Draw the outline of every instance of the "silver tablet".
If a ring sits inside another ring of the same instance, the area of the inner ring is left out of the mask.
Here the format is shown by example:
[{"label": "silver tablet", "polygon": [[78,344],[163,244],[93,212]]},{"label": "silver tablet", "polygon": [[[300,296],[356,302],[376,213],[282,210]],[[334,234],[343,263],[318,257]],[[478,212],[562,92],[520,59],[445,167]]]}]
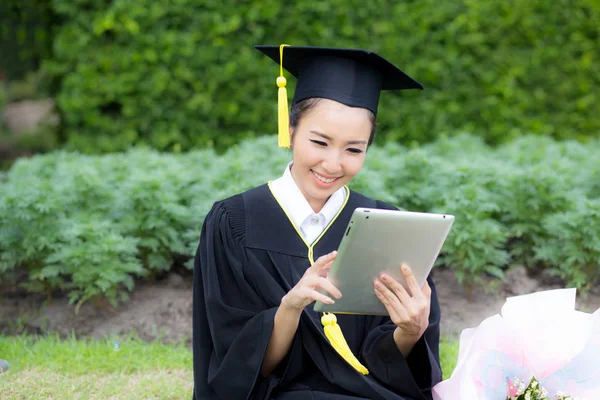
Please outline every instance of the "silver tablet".
[{"label": "silver tablet", "polygon": [[374,281],[382,272],[386,272],[396,279],[406,288],[406,282],[400,270],[401,263],[409,264],[420,286],[424,283],[438,256],[454,221],[454,216],[438,214],[362,208],[357,208],[353,214],[339,248],[337,256],[330,270],[328,278],[342,293],[342,297],[332,305],[316,302],[314,307],[315,311],[324,312],[381,315],[388,315],[387,311],[374,292]]}]

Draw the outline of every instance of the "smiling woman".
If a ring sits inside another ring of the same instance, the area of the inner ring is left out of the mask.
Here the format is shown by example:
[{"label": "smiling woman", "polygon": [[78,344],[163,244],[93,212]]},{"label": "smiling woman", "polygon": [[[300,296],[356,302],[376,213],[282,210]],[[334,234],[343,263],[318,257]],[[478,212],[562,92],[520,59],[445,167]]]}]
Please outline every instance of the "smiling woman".
[{"label": "smiling woman", "polygon": [[[292,147],[292,158],[280,178],[214,204],[204,223],[194,269],[194,397],[198,399],[382,399],[386,400],[431,399],[431,389],[442,377],[439,358],[439,329],[440,313],[435,286],[430,277],[421,288],[408,267],[401,268],[410,288],[406,290],[394,279],[384,274],[373,282],[372,289],[393,318],[380,316],[318,314],[310,305],[317,300],[331,304],[344,295],[326,277],[353,211],[358,207],[390,209],[394,207],[350,190],[346,185],[360,172],[375,132],[375,120],[381,90],[421,89],[421,85],[385,59],[369,51],[304,47],[257,46],[261,51],[279,64],[279,140],[282,147]],[[290,116],[288,121],[284,68],[298,79]]]},{"label": "smiling woman", "polygon": [[308,112],[304,114],[296,126],[290,125],[293,160],[290,170],[294,180],[313,210],[318,213],[331,195],[352,180],[360,170],[364,162],[368,143],[373,124],[369,115],[374,115],[371,111],[360,108],[350,107],[329,99],[319,99]]}]

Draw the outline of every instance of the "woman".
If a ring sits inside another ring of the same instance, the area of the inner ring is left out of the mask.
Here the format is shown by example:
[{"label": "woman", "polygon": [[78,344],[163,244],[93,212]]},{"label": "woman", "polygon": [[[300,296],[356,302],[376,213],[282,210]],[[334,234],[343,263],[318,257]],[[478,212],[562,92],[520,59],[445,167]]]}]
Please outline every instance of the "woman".
[{"label": "woman", "polygon": [[[345,186],[360,170],[375,133],[375,118],[381,89],[422,88],[420,84],[376,54],[359,50],[300,47],[256,46],[259,50],[280,64],[280,76],[284,68],[298,78],[288,129],[284,101],[280,106],[280,144],[291,140],[292,160],[281,178],[214,204],[205,221],[195,262],[193,331],[195,399],[431,399],[431,389],[441,378],[438,347],[440,311],[434,284],[430,278],[421,288],[406,265],[401,269],[410,285],[409,291],[385,274],[374,282],[373,290],[389,312],[390,317],[351,315],[336,316],[348,346],[332,345],[324,334],[320,316],[311,305],[315,300],[330,303],[344,295],[327,280],[327,274],[353,211],[356,207],[394,208],[351,191]],[[280,92],[286,83],[279,77]]]}]

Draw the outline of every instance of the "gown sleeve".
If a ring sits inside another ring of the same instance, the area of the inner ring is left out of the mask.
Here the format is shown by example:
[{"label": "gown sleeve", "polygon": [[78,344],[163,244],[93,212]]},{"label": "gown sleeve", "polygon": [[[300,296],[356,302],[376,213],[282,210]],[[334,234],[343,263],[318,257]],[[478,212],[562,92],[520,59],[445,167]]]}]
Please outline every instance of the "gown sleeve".
[{"label": "gown sleeve", "polygon": [[428,282],[432,289],[429,322],[429,326],[405,359],[397,347],[393,338],[393,333],[396,327],[388,317],[370,317],[371,321],[367,324],[369,331],[363,344],[362,355],[372,376],[383,383],[397,393],[411,399],[432,399],[432,389],[442,378],[439,355],[440,325],[440,309],[435,286],[430,276]]},{"label": "gown sleeve", "polygon": [[224,398],[241,399],[250,399],[259,379],[260,370],[273,327],[277,307],[269,307],[246,278],[248,261],[243,243],[244,239],[243,203],[241,207],[227,207],[222,203],[217,203],[206,217],[203,227],[194,266],[193,331],[194,377],[194,399],[220,399]]}]

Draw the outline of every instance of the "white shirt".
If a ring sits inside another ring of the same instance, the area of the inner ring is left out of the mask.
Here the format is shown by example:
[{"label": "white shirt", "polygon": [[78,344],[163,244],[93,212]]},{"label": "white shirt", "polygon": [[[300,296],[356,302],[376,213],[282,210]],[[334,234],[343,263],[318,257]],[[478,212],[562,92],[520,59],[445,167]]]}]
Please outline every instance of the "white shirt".
[{"label": "white shirt", "polygon": [[283,176],[271,182],[270,187],[278,201],[302,235],[305,241],[309,244],[313,243],[333,219],[344,205],[346,197],[346,188],[342,187],[332,194],[319,213],[315,213],[298,187],[291,174],[290,170],[292,163],[290,161],[285,170]]}]

